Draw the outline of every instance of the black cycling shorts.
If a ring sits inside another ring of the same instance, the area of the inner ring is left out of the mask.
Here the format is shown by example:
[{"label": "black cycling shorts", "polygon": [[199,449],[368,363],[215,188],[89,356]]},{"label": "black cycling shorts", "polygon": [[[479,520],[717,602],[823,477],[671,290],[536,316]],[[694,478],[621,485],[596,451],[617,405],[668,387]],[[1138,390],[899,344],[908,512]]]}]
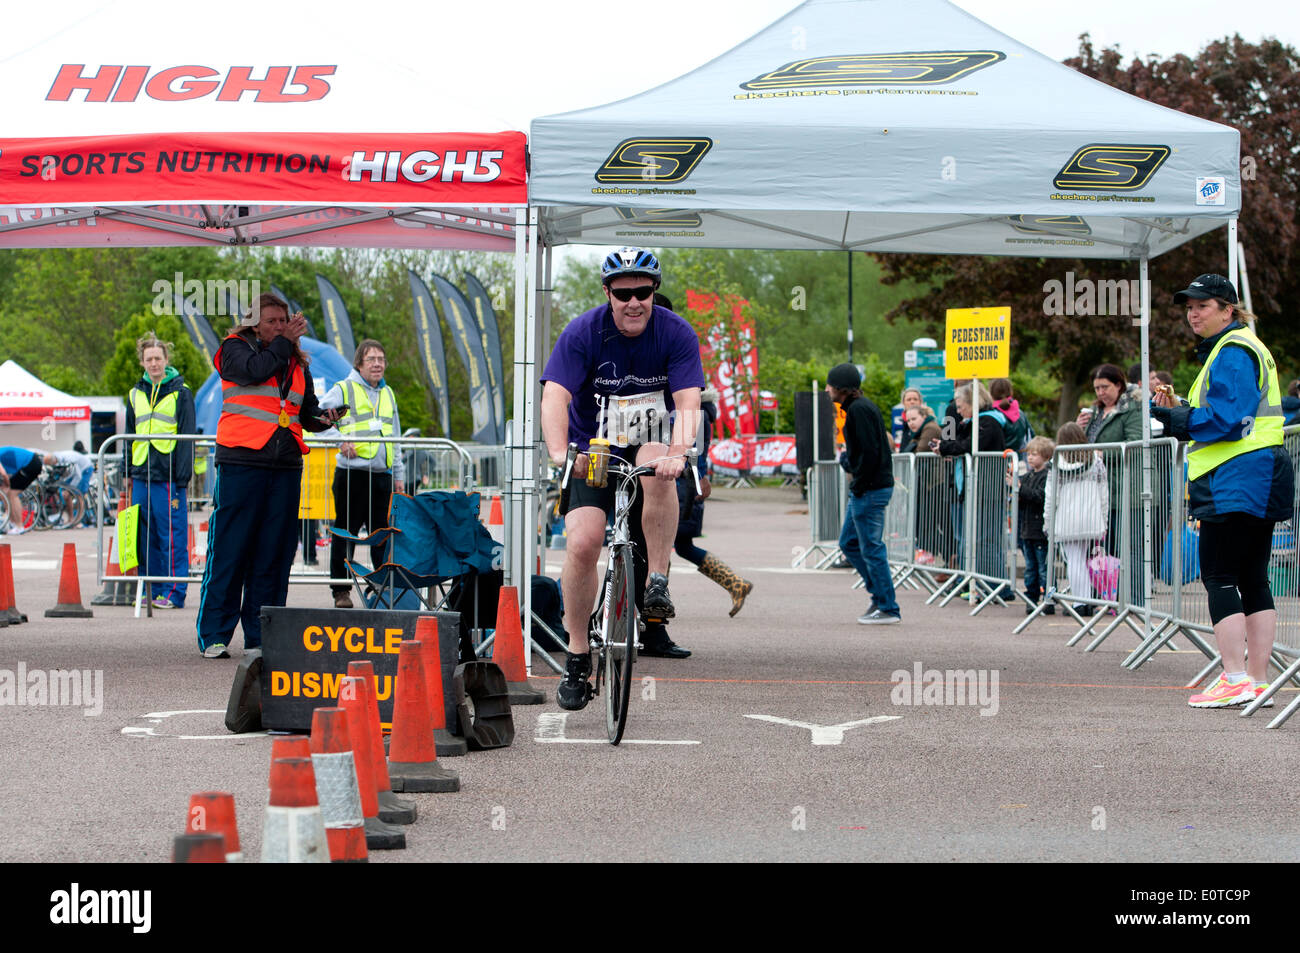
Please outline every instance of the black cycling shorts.
[{"label": "black cycling shorts", "polygon": [[16,491],[22,491],[38,478],[43,468],[42,460],[39,455],[35,455],[29,463],[10,476],[10,487]]},{"label": "black cycling shorts", "polygon": [[604,488],[594,488],[588,485],[584,479],[571,476],[568,487],[561,492],[559,515],[566,515],[570,510],[588,506],[600,508],[607,516],[613,512],[615,498],[615,488],[616,480],[611,475]]}]

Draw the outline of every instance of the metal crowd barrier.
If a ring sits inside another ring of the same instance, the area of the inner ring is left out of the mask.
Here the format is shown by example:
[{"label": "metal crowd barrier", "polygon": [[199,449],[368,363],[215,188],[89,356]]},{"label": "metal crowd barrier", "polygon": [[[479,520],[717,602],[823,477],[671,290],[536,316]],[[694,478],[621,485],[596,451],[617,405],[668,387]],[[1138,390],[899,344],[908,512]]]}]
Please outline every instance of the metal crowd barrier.
[{"label": "metal crowd barrier", "polygon": [[[1093,444],[1058,447],[1050,467],[1044,524],[1050,549],[1042,603],[1034,607],[1018,588],[1018,461],[1015,454],[979,454],[976,460],[945,458],[928,453],[894,456],[895,493],[886,519],[886,541],[897,584],[929,592],[928,603],[948,604],[962,591],[970,599],[972,616],[1003,597],[1023,599],[1032,611],[1013,631],[1022,633],[1052,605],[1078,625],[1067,646],[1089,640],[1083,650],[1092,652],[1122,627],[1136,636],[1137,646],[1123,658],[1122,666],[1134,671],[1179,637],[1203,653],[1208,663],[1186,686],[1194,689],[1220,666],[1199,566],[1197,524],[1186,522],[1186,445],[1168,437],[1141,444]],[[1288,682],[1300,685],[1300,554],[1293,519],[1276,525],[1268,573],[1278,615],[1277,635],[1270,664],[1280,674],[1270,683],[1269,698]],[[1287,428],[1284,447],[1300,471],[1300,427]],[[1279,726],[1300,707],[1298,696],[1268,726]],[[1253,715],[1267,698],[1260,698],[1242,711]],[[1297,478],[1296,512],[1300,514],[1300,482]]]},{"label": "metal crowd barrier", "polygon": [[812,542],[809,547],[798,552],[792,562],[792,568],[802,567],[810,559],[815,559],[811,569],[824,569],[840,556],[838,541],[844,519],[847,494],[846,473],[837,461],[816,461],[807,472],[808,499]]},{"label": "metal crowd barrier", "polygon": [[972,463],[971,457],[954,458],[928,453],[894,455],[895,490],[886,519],[886,540],[896,584],[929,592],[927,602],[944,605],[961,596],[972,600],[972,616],[993,603],[1003,604],[1016,596],[1016,455],[980,452]]},{"label": "metal crowd barrier", "polygon": [[[199,532],[195,524],[204,522],[212,504],[211,492],[215,481],[215,446],[212,436],[176,433],[165,438],[194,444],[195,461],[205,456],[209,465],[196,469],[188,485],[187,522],[195,536],[195,552],[190,554],[190,539],[169,539],[164,549],[165,565],[172,566],[173,546],[186,548],[187,575],[147,574],[145,561],[136,574],[108,574],[105,556],[110,543],[115,545],[117,534],[107,535],[104,506],[97,515],[96,556],[99,582],[107,587],[129,587],[133,592],[123,600],[121,591],[95,604],[131,604],[153,610],[139,582],[202,584],[201,560],[189,557],[206,556],[206,534]],[[299,511],[310,513],[300,519],[300,562],[297,558],[289,583],[353,587],[350,577],[332,577],[328,569],[331,519],[329,513],[334,507],[332,487],[335,472],[334,453],[345,439],[323,440],[309,434],[306,443],[313,452],[305,458]],[[367,437],[366,443],[394,444],[406,467],[405,480],[393,489],[411,494],[441,489],[477,490],[480,486],[480,474],[505,475],[501,463],[504,447],[478,447],[471,450],[444,438],[398,437]],[[95,475],[100,500],[117,498],[129,469],[122,470],[122,446],[128,441],[158,439],[158,435],[118,434],[109,437],[98,450]],[[148,507],[142,507],[139,533],[146,537],[140,549],[146,551],[152,516]],[[132,492],[136,499],[147,498],[151,483],[135,480]],[[355,480],[344,486],[344,506],[351,506]],[[109,485],[116,472],[124,475],[116,488]],[[123,505],[130,505],[132,498],[127,495]]]}]

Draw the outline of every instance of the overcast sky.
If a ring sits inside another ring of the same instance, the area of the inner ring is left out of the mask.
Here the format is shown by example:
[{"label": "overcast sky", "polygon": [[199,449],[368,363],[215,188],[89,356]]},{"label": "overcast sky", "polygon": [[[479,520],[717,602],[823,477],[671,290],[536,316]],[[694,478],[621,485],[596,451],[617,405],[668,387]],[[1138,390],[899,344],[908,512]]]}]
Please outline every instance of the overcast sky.
[{"label": "overcast sky", "polygon": [[[281,37],[287,55],[301,53],[292,25],[302,16],[333,33],[333,42],[316,42],[310,47],[322,57],[362,49],[377,59],[415,66],[423,62],[454,63],[459,80],[446,96],[462,103],[472,102],[503,128],[526,129],[531,118],[610,102],[669,81],[731,48],[798,6],[797,0],[657,0],[652,4],[611,3],[606,0],[481,0],[471,3],[389,0],[375,4],[328,0],[293,5],[280,0],[230,0],[208,7],[179,4],[172,0],[61,0],[57,3],[10,3],[0,35],[0,62],[98,10],[111,10],[87,41],[94,49],[67,52],[113,64],[112,27],[138,34],[139,23],[153,21],[176,31],[175,43],[160,44],[156,66],[217,61],[228,44],[213,35],[221,29],[259,30]],[[1252,42],[1268,34],[1300,47],[1300,6],[1281,0],[1097,0],[1075,6],[1040,0],[957,0],[957,5],[1002,32],[1057,60],[1077,54],[1079,33],[1090,32],[1097,47],[1116,43],[1128,54],[1195,54],[1207,41],[1236,31]],[[207,31],[184,21],[209,19]]]}]

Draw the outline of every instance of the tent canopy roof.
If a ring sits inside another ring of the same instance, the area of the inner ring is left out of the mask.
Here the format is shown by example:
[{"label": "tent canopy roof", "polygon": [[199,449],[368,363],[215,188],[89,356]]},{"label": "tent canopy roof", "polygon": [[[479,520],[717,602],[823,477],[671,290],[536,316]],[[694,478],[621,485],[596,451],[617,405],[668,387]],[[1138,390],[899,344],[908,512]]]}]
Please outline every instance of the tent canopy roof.
[{"label": "tent canopy roof", "polygon": [[1227,221],[1240,207],[1238,131],[1143,101],[1101,84],[1033,51],[943,0],[809,0],[773,25],[686,76],[619,102],[533,121],[531,202],[545,207],[544,231],[549,242],[804,248],[1110,258],[1154,256]]},{"label": "tent canopy roof", "polygon": [[49,419],[59,422],[89,420],[92,411],[87,400],[74,397],[46,384],[10,358],[0,365],[0,423],[23,422],[38,422]]},{"label": "tent canopy roof", "polygon": [[418,56],[410,66],[388,48],[369,48],[348,35],[349,16],[333,17],[301,6],[234,1],[216,14],[206,7],[153,0],[112,0],[70,25],[38,17],[0,42],[0,84],[7,104],[0,122],[0,246],[49,245],[262,243],[511,249],[514,207],[526,204],[525,136],[504,130],[465,97],[446,95],[456,78],[442,75],[438,56]]}]

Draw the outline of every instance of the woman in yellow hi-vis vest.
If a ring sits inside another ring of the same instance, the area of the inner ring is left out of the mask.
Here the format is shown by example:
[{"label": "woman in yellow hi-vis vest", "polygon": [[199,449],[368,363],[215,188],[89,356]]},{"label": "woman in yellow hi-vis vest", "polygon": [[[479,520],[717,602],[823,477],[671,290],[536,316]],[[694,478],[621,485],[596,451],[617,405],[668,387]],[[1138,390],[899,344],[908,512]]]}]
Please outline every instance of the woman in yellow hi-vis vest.
[{"label": "woman in yellow hi-vis vest", "polygon": [[[126,396],[126,433],[151,434],[151,440],[125,441],[125,468],[130,477],[130,503],[140,504],[145,575],[183,577],[189,573],[187,489],[193,470],[193,442],[167,439],[168,435],[196,433],[195,399],[178,371],[169,364],[173,343],[159,340],[152,332],[137,341],[137,354],[144,372]],[[183,608],[187,593],[187,582],[154,582],[150,598],[157,609]]]},{"label": "woman in yellow hi-vis vest", "polygon": [[1168,434],[1188,441],[1189,517],[1201,520],[1199,562],[1224,673],[1208,691],[1191,696],[1192,707],[1216,708],[1247,704],[1267,689],[1267,668],[1275,637],[1276,615],[1267,572],[1275,523],[1292,517],[1295,473],[1283,447],[1283,413],[1275,363],[1269,351],[1241,321],[1253,317],[1239,307],[1236,289],[1224,276],[1206,273],[1174,296],[1176,304],[1186,304],[1189,326],[1202,339],[1195,351],[1203,366],[1183,406],[1168,389],[1156,394],[1153,415],[1164,422]]},{"label": "woman in yellow hi-vis vest", "polygon": [[[340,446],[332,487],[336,515],[334,526],[355,535],[364,524],[370,533],[387,525],[391,496],[394,490],[403,488],[404,464],[400,449],[396,444],[366,441],[366,437],[396,437],[401,435],[395,395],[384,379],[387,366],[386,353],[380,342],[366,338],[356,348],[352,372],[342,381],[335,384],[321,401],[321,407],[328,409],[347,407],[347,413],[337,424],[338,434],[344,441]],[[330,574],[333,579],[347,579],[345,560],[351,558],[353,546],[333,536],[331,542]],[[333,590],[336,608],[352,608],[348,586],[336,586]],[[384,561],[387,546],[374,546],[370,555],[373,565],[378,566]]]}]

